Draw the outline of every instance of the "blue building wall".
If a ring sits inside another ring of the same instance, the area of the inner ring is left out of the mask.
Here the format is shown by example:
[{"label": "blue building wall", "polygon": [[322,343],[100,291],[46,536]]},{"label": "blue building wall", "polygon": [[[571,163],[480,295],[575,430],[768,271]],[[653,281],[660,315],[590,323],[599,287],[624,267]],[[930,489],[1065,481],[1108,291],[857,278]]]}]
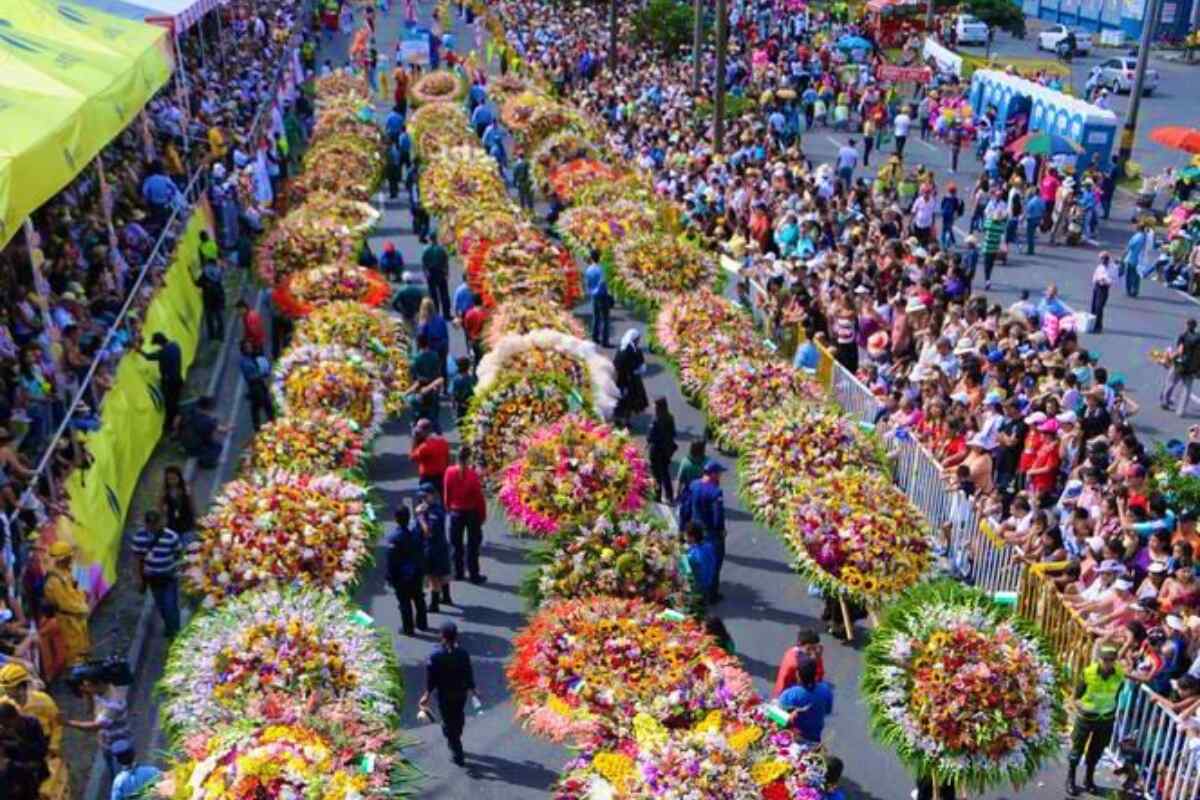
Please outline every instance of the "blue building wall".
[{"label": "blue building wall", "polygon": [[[1136,40],[1141,37],[1142,21],[1150,0],[1032,0],[1023,4],[1025,12],[1048,22],[1067,24],[1096,32],[1108,29],[1121,29],[1128,39]],[[1188,34],[1193,5],[1200,0],[1163,0],[1160,12],[1156,36],[1180,40]]]}]

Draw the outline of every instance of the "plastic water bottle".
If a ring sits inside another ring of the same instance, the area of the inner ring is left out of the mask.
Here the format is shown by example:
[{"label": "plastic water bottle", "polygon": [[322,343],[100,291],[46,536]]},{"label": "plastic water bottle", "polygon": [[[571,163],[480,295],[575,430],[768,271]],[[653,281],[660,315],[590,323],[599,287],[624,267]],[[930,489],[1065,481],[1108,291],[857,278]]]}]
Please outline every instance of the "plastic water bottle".
[{"label": "plastic water bottle", "polygon": [[484,710],[483,705],[477,696],[473,694],[471,697],[471,706],[475,716],[481,716]]}]

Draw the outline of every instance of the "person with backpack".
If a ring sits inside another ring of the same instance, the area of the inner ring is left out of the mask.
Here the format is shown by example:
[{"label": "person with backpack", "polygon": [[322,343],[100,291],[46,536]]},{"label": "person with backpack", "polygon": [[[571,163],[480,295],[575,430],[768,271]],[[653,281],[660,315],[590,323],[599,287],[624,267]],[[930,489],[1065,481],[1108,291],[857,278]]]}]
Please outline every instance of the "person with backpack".
[{"label": "person with backpack", "polygon": [[1200,333],[1197,329],[1198,324],[1195,318],[1187,320],[1185,331],[1177,339],[1172,353],[1171,366],[1160,399],[1160,404],[1164,410],[1170,410],[1174,407],[1173,398],[1176,388],[1183,386],[1183,395],[1178,411],[1180,417],[1185,417],[1195,377],[1200,373]]},{"label": "person with backpack", "polygon": [[252,423],[255,430],[259,430],[264,421],[273,421],[275,416],[269,383],[271,376],[271,365],[266,356],[256,350],[250,341],[244,339],[241,344],[241,356],[239,367],[247,385]]}]

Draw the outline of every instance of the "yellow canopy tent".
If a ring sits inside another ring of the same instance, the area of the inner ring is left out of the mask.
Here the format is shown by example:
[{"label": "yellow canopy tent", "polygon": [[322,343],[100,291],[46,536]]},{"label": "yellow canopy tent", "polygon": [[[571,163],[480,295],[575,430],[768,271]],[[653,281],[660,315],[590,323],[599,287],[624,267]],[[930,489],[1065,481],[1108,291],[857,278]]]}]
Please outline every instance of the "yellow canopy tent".
[{"label": "yellow canopy tent", "polygon": [[44,0],[6,0],[0,7],[0,247],[6,245],[20,228],[24,219],[69,183],[99,151],[131,123],[138,112],[171,75],[171,58],[167,31],[161,27],[128,21],[68,2]]}]

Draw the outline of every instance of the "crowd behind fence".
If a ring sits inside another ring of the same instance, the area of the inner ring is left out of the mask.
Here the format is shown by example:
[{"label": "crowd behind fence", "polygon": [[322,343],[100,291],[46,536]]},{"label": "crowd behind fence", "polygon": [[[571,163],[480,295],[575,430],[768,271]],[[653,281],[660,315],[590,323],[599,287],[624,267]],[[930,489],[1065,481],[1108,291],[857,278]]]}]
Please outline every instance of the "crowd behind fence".
[{"label": "crowd behind fence", "polygon": [[[961,576],[967,582],[1001,599],[1015,600],[1017,613],[1040,628],[1073,682],[1093,657],[1095,639],[1078,613],[1066,605],[1051,576],[1066,564],[1024,564],[1013,546],[997,536],[991,521],[960,491],[949,486],[938,460],[924,445],[907,435],[886,441],[893,480],[923,513],[942,543],[951,562],[966,565]],[[1145,685],[1129,681],[1126,686],[1108,753],[1128,764],[1139,788],[1134,795],[1159,800],[1193,800],[1200,796],[1200,724],[1182,719]],[[821,346],[818,372],[840,407],[855,420],[873,426],[883,406],[862,382],[834,359],[831,352]]]}]

